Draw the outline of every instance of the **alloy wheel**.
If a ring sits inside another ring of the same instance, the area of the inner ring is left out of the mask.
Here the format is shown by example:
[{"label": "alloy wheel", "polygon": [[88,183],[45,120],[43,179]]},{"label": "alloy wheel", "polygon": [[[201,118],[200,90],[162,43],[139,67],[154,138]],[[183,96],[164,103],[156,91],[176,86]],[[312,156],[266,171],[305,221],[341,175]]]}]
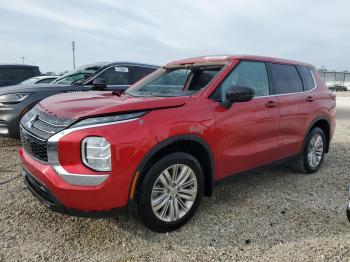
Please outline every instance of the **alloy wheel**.
[{"label": "alloy wheel", "polygon": [[308,163],[311,168],[315,168],[319,165],[322,160],[323,155],[324,151],[324,142],[322,136],[319,134],[315,134],[311,139],[309,143],[307,156],[308,160]]},{"label": "alloy wheel", "polygon": [[196,199],[198,188],[198,182],[194,171],[188,166],[184,164],[175,164],[165,169],[158,177],[155,183],[154,183],[151,195],[151,203],[152,209],[157,218],[165,222],[174,222],[180,219],[189,212]]}]

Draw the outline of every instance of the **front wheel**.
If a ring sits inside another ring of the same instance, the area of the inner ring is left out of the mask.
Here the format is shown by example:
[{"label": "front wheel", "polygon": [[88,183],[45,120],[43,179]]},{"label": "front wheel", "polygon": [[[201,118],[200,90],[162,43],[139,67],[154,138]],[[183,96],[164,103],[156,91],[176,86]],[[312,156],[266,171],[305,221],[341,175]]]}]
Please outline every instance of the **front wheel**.
[{"label": "front wheel", "polygon": [[320,167],[324,158],[325,151],[326,145],[326,139],[324,133],[322,129],[316,127],[316,128],[312,129],[308,135],[302,152],[298,157],[290,162],[291,167],[299,172],[304,173],[313,173],[317,171]]},{"label": "front wheel", "polygon": [[162,158],[154,164],[145,176],[143,181],[137,198],[138,214],[146,226],[155,231],[160,232],[165,232],[174,230],[185,224],[194,214],[199,205],[203,192],[203,172],[198,160],[188,153],[172,153]]}]

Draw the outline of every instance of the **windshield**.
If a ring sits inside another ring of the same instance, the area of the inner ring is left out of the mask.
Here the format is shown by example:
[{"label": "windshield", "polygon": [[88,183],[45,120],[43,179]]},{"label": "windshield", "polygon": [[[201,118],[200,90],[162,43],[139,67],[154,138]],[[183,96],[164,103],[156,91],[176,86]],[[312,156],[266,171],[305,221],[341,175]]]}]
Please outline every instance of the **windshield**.
[{"label": "windshield", "polygon": [[53,82],[53,83],[58,84],[72,84],[79,81],[83,80],[89,77],[93,73],[75,73],[77,74],[72,74],[61,78]]},{"label": "windshield", "polygon": [[197,92],[206,87],[217,74],[222,69],[223,65],[217,65],[215,66],[186,67],[166,68],[158,70],[153,74],[129,88],[126,92],[129,95],[137,97],[148,96],[168,96],[172,97],[181,96],[188,96]]},{"label": "windshield", "polygon": [[36,80],[37,82],[39,78],[32,78],[28,79],[20,83],[20,84],[24,85],[28,85],[36,83]]},{"label": "windshield", "polygon": [[90,65],[80,67],[75,70],[71,71],[59,78],[52,82],[52,83],[57,84],[77,84],[82,82],[86,79],[90,77],[92,75],[103,66],[108,63],[103,62]]}]

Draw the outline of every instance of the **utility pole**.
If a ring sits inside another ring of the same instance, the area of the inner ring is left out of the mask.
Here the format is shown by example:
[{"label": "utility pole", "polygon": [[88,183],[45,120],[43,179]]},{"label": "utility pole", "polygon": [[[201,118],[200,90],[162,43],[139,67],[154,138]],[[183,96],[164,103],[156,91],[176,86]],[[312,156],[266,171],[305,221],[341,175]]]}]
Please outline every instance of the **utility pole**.
[{"label": "utility pole", "polygon": [[72,48],[73,62],[73,69],[75,69],[75,41],[72,41]]},{"label": "utility pole", "polygon": [[24,61],[26,57],[23,56],[19,58],[23,59],[22,60],[22,64],[24,64]]}]

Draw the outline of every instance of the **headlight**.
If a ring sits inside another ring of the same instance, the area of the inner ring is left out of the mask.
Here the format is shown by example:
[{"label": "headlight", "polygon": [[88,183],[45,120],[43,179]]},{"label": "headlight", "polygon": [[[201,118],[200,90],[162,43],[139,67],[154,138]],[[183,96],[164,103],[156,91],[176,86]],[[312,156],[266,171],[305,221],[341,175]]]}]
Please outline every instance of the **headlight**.
[{"label": "headlight", "polygon": [[14,93],[10,94],[0,95],[0,103],[13,103],[20,102],[27,98],[30,94],[31,93]]},{"label": "headlight", "polygon": [[91,136],[86,138],[82,142],[82,149],[81,147],[82,155],[82,159],[84,164],[94,170],[99,171],[111,171],[111,153],[110,144],[105,138],[101,137],[95,137]]},{"label": "headlight", "polygon": [[78,122],[72,126],[73,128],[76,127],[87,126],[99,124],[114,122],[122,121],[137,118],[142,116],[147,113],[144,111],[142,112],[138,112],[123,114],[119,115],[107,116],[90,118],[84,119]]}]

